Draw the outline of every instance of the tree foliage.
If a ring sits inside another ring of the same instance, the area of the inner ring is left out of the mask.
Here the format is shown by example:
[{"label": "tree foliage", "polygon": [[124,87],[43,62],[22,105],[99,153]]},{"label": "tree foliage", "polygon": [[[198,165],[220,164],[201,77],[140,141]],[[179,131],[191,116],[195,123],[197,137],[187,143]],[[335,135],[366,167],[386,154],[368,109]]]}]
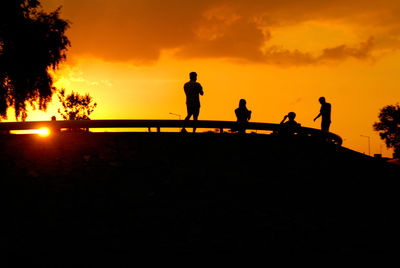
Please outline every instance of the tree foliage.
[{"label": "tree foliage", "polygon": [[93,112],[97,105],[97,103],[93,103],[92,97],[88,94],[83,96],[77,93],[73,92],[66,96],[65,94],[65,90],[61,89],[58,93],[58,97],[63,109],[58,109],[59,114],[61,115],[64,120],[90,120],[89,116]]},{"label": "tree foliage", "polygon": [[70,44],[65,32],[69,26],[68,22],[59,17],[60,8],[50,13],[46,13],[40,9],[40,2],[37,0],[0,0],[0,118],[7,118],[7,109],[14,106],[16,119],[20,119],[25,120],[27,114],[26,107],[27,103],[31,104],[34,108],[38,107],[41,110],[45,110],[55,90],[52,78],[49,73],[50,69],[55,70],[58,66],[66,57],[66,52]]},{"label": "tree foliage", "polygon": [[395,153],[395,157],[400,157],[400,108],[399,103],[395,105],[388,105],[381,109],[379,116],[379,122],[374,123],[373,128],[378,131],[380,136],[385,142],[388,148],[393,148]]}]

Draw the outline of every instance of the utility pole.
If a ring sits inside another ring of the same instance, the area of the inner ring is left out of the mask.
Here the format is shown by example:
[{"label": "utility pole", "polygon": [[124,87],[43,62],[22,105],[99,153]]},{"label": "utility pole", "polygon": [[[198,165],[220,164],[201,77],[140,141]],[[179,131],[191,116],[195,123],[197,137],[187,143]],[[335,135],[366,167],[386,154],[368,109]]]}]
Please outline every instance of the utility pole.
[{"label": "utility pole", "polygon": [[370,136],[362,135],[359,136],[363,137],[368,138],[368,155],[371,156],[370,151]]}]

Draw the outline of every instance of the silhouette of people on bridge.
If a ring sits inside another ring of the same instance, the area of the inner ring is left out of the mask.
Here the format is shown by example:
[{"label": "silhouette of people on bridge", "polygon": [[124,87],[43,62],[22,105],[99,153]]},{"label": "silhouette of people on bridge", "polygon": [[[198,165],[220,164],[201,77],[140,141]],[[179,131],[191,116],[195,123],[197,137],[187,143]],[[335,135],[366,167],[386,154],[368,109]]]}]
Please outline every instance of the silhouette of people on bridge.
[{"label": "silhouette of people on bridge", "polygon": [[244,125],[246,123],[250,120],[251,116],[251,111],[247,109],[246,105],[246,101],[245,99],[241,99],[239,102],[239,106],[236,110],[235,108],[235,113],[237,118],[237,122],[241,124],[238,128],[239,133],[245,133],[245,129],[246,129]]},{"label": "silhouette of people on bridge", "polygon": [[[188,75],[190,76],[190,81],[184,84],[184,91],[186,95],[187,117],[186,115],[185,121],[189,120],[193,115],[193,120],[197,122],[199,114],[200,108],[200,100],[199,96],[204,94],[203,89],[200,83],[197,82],[197,74],[196,72],[192,72]],[[195,132],[197,128],[193,127],[193,132]],[[182,132],[186,132],[186,131],[183,127]]]},{"label": "silhouette of people on bridge", "polygon": [[331,104],[326,102],[325,98],[320,96],[319,101],[321,105],[320,113],[314,118],[314,121],[320,117],[322,117],[321,124],[321,130],[324,131],[329,132],[329,128],[331,123]]}]

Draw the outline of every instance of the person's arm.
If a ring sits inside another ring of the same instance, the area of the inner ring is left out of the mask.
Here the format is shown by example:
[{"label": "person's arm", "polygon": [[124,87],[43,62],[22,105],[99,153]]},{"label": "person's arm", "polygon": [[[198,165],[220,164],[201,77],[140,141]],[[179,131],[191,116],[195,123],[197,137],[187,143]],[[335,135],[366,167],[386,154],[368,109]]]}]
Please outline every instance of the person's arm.
[{"label": "person's arm", "polygon": [[288,115],[285,115],[283,119],[280,123],[281,124],[283,124],[288,117]]},{"label": "person's arm", "polygon": [[319,113],[314,119],[314,121],[323,115],[325,109],[324,105],[321,105],[321,108]]},{"label": "person's arm", "polygon": [[321,112],[317,115],[318,116],[314,118],[314,121],[319,118],[322,114]]},{"label": "person's arm", "polygon": [[200,83],[198,84],[199,86],[199,94],[202,95],[204,94],[203,89]]}]

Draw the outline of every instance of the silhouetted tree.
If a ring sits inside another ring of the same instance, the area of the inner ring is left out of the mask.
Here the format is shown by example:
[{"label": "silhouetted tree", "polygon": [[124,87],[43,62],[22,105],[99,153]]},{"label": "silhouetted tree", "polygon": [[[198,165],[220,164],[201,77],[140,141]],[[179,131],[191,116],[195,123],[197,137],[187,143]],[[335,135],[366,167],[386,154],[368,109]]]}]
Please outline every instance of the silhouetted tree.
[{"label": "silhouetted tree", "polygon": [[399,103],[395,105],[388,105],[381,109],[379,116],[379,122],[374,123],[373,128],[378,131],[380,136],[385,142],[388,148],[394,148],[394,157],[400,158],[400,108]]},{"label": "silhouetted tree", "polygon": [[41,6],[39,0],[0,0],[0,118],[7,118],[7,109],[13,106],[15,109],[15,115],[17,120],[22,119],[23,121],[27,117],[26,104],[30,103],[33,107],[37,107],[41,110],[46,110],[47,106],[55,90],[52,78],[49,72],[51,67],[54,71],[58,66],[58,64],[66,58],[66,52],[71,43],[65,35],[65,31],[69,27],[69,23],[59,17],[60,8],[50,13],[46,13],[40,9]]},{"label": "silhouetted tree", "polygon": [[65,89],[61,89],[58,93],[58,97],[63,109],[58,109],[59,114],[61,115],[64,120],[90,120],[89,116],[93,112],[97,105],[97,103],[93,103],[92,97],[88,94],[83,96],[77,93],[73,92],[66,96],[65,93]]}]

